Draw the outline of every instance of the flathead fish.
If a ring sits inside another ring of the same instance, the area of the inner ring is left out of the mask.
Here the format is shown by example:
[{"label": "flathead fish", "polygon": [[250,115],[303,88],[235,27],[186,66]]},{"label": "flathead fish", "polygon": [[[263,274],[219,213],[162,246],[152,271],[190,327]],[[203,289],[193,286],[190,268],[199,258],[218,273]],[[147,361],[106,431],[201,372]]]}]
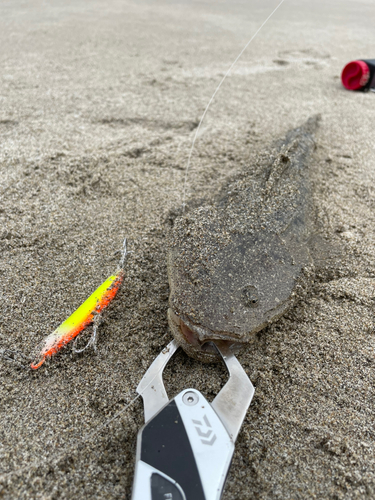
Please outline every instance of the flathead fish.
[{"label": "flathead fish", "polygon": [[284,140],[277,143],[278,153],[271,159],[261,160],[258,165],[247,168],[230,182],[216,197],[197,208],[188,211],[177,218],[171,231],[168,253],[168,273],[170,288],[168,317],[170,327],[174,336],[189,355],[204,361],[214,360],[217,356],[214,347],[208,341],[219,340],[228,342],[233,348],[248,343],[258,331],[284,314],[294,303],[298,286],[311,262],[308,243],[312,233],[312,200],[309,176],[309,157],[315,145],[314,134],[319,122],[319,116],[313,116],[302,126],[290,131]]}]

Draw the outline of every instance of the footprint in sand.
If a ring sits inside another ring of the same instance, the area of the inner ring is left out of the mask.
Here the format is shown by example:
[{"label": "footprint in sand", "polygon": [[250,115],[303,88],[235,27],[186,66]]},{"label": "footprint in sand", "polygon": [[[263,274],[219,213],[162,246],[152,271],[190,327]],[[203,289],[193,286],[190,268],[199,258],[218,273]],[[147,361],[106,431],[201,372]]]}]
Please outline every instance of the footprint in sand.
[{"label": "footprint in sand", "polygon": [[277,59],[272,61],[279,66],[288,66],[292,64],[295,65],[297,64],[302,66],[313,67],[316,69],[320,69],[324,66],[328,64],[328,60],[331,56],[326,53],[322,53],[313,49],[306,49],[302,50],[291,50],[279,51]]}]

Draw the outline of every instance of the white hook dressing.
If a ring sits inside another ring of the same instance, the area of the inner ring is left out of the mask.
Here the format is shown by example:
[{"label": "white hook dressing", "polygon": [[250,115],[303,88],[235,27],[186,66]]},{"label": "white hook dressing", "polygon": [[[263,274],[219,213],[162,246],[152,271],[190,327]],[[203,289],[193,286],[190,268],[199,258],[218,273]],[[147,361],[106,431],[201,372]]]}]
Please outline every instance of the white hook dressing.
[{"label": "white hook dressing", "polygon": [[74,341],[72,346],[72,350],[75,354],[79,354],[83,352],[91,346],[92,346],[94,351],[97,352],[97,348],[98,328],[102,320],[102,316],[101,313],[94,315],[93,322],[93,331],[91,336],[89,340],[85,346],[83,348],[77,349],[77,342],[79,337],[77,337]]},{"label": "white hook dressing", "polygon": [[127,257],[133,251],[128,251],[127,248],[127,238],[125,238],[123,242],[123,247],[121,251],[121,255],[119,263],[119,269],[123,269],[124,267],[125,261]]},{"label": "white hook dressing", "polygon": [[185,172],[183,189],[182,206],[183,212],[185,211],[186,201],[186,191],[188,174],[190,166],[192,155],[194,149],[195,143],[199,133],[201,126],[210,106],[219,90],[229,74],[242,55],[250,44],[255,38],[264,26],[273,15],[277,11],[284,1],[285,0],[281,0],[279,4],[276,7],[269,15],[265,20],[246,44],[231,65],[216,88],[207,105],[203,113],[197,128],[196,129],[191,148],[189,154],[186,169],[185,167]]}]

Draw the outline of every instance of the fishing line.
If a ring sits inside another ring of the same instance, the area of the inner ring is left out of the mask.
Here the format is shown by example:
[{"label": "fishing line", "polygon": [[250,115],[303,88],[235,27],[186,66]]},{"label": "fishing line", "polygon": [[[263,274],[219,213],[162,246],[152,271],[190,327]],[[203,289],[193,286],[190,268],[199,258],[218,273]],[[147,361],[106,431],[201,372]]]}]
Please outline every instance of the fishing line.
[{"label": "fishing line", "polygon": [[[73,445],[64,449],[57,457],[53,458],[49,457],[45,457],[31,463],[24,467],[19,468],[16,470],[1,474],[0,477],[0,481],[6,480],[7,478],[16,474],[26,472],[33,468],[37,468],[46,463],[50,466],[57,466],[58,462],[72,452],[76,450],[81,450],[96,436],[107,426],[127,411],[142,395],[146,390],[154,381],[159,374],[164,370],[164,366],[161,366],[142,391],[135,396],[123,409],[116,413],[113,417],[98,425],[92,432],[88,433]],[[127,392],[128,396],[131,392],[135,392],[135,390]]]},{"label": "fishing line", "polygon": [[281,0],[279,4],[276,7],[269,15],[246,44],[241,51],[229,68],[220,82],[216,88],[207,105],[204,111],[197,128],[194,136],[191,148],[189,154],[186,168],[185,169],[185,173],[183,191],[183,197],[182,206],[183,212],[185,211],[186,201],[186,188],[187,184],[188,172],[190,167],[191,159],[195,144],[197,138],[202,124],[205,117],[211,104],[222,85],[233,68],[244,52],[261,30],[268,21],[279,8],[285,0]]}]

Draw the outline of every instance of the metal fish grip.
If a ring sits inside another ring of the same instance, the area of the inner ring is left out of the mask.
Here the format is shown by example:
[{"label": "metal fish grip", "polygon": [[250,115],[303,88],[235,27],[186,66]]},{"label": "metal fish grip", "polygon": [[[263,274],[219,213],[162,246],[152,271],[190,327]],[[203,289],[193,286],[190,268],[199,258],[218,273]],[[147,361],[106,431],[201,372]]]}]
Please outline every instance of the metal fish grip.
[{"label": "metal fish grip", "polygon": [[174,398],[169,400],[162,378],[164,368],[178,348],[177,341],[172,341],[158,356],[151,365],[138,386],[137,391],[142,397],[144,402],[145,424],[138,433],[136,464],[132,500],[219,500],[221,496],[234,451],[235,442],[254,393],[254,387],[240,364],[224,342],[215,343],[229,372],[229,379],[211,404],[197,389],[185,389]]}]

